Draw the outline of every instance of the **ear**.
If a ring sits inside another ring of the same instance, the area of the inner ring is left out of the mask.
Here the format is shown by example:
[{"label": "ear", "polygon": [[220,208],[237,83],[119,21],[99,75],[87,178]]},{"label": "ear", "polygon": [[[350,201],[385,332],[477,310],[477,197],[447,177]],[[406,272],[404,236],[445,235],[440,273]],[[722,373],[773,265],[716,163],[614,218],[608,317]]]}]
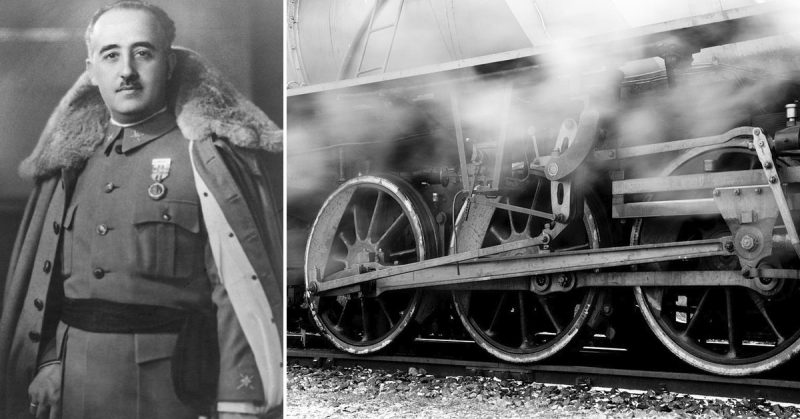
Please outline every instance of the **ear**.
[{"label": "ear", "polygon": [[174,70],[176,66],[177,58],[175,52],[171,49],[167,57],[168,61],[168,75],[167,79],[170,80],[172,76]]},{"label": "ear", "polygon": [[90,58],[85,59],[86,67],[86,71],[89,75],[89,78],[92,86],[97,86],[92,69],[93,69],[93,64]]}]

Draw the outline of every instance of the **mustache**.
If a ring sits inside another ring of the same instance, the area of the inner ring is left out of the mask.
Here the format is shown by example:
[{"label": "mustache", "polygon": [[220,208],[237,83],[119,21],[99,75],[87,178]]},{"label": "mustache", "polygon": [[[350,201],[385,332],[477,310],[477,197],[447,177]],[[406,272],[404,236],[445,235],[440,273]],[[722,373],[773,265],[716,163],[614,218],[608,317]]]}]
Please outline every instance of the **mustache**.
[{"label": "mustache", "polygon": [[140,82],[136,81],[133,81],[129,82],[123,83],[115,90],[118,92],[124,90],[135,90],[142,89],[142,86]]}]

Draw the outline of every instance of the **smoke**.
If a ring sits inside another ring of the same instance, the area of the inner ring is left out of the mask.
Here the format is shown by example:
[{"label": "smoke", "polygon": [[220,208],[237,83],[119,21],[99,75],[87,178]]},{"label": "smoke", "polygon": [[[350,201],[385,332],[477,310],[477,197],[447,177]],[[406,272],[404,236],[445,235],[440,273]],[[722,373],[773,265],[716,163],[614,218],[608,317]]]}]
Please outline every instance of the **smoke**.
[{"label": "smoke", "polygon": [[[360,171],[405,170],[428,167],[458,166],[453,125],[455,116],[461,120],[471,157],[473,144],[490,146],[505,136],[509,148],[520,150],[520,161],[535,147],[544,156],[552,151],[561,122],[566,118],[577,118],[586,106],[601,110],[607,131],[605,147],[622,147],[720,134],[735,126],[754,124],[753,116],[780,113],[784,102],[798,93],[796,82],[800,66],[796,28],[797,8],[787,10],[769,24],[778,35],[707,48],[695,53],[686,66],[677,66],[673,80],[667,80],[665,61],[660,57],[631,61],[620,58],[622,53],[634,56],[649,46],[613,37],[633,27],[694,15],[753,5],[755,1],[735,0],[704,2],[646,2],[623,0],[589,2],[538,0],[537,9],[522,20],[512,9],[496,2],[464,1],[452,6],[451,2],[406,1],[389,41],[376,35],[366,45],[350,45],[349,51],[365,50],[364,57],[343,67],[346,78],[354,79],[360,71],[378,69],[359,78],[370,82],[357,87],[329,89],[323,84],[315,86],[320,92],[288,97],[287,146],[289,203],[313,215],[293,214],[311,220],[322,199],[336,187],[340,176],[347,179]],[[604,33],[614,41],[612,49],[585,46],[584,36]],[[513,57],[546,50],[555,51],[535,58],[520,69],[508,64]],[[325,73],[326,67],[313,65],[313,55],[304,61],[309,74]],[[477,67],[461,60],[498,53]],[[356,164],[339,167],[339,153]],[[656,167],[641,168],[641,175],[655,175]],[[392,23],[390,6],[381,23]],[[342,73],[341,68],[327,68],[327,74]],[[738,33],[740,39],[752,37],[746,33]],[[508,53],[527,47],[522,53]]]}]

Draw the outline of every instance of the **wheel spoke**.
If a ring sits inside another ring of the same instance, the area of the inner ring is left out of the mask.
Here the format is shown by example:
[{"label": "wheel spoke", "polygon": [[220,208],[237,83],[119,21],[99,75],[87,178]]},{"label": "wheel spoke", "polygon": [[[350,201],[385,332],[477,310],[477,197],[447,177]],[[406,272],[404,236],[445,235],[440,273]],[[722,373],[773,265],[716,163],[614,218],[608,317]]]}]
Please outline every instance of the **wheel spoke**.
[{"label": "wheel spoke", "polygon": [[521,340],[520,349],[524,349],[532,347],[532,344],[529,339],[526,305],[524,299],[524,293],[521,291],[517,292],[519,308],[520,326],[520,332]]},{"label": "wheel spoke", "polygon": [[413,248],[409,249],[408,249],[389,253],[389,257],[392,258],[396,258],[407,255],[411,254],[415,254],[417,251],[417,249]]},{"label": "wheel spoke", "polygon": [[332,256],[331,259],[333,261],[341,263],[347,265],[347,261],[348,262],[346,258]]},{"label": "wheel spoke", "polygon": [[764,303],[764,298],[752,291],[750,291],[749,294],[751,299],[754,303],[757,308],[768,324],[777,338],[777,343],[780,344],[784,342],[785,338],[781,335],[776,326],[767,312]]},{"label": "wheel spoke", "polygon": [[352,208],[353,219],[355,235],[355,240],[358,241],[362,240],[361,237],[360,233],[362,229],[361,228],[358,211],[358,205],[354,205]]},{"label": "wheel spoke", "polygon": [[[530,207],[531,211],[536,209],[536,204],[538,201],[542,183],[541,180],[537,180],[536,188],[533,194],[532,202]],[[530,230],[531,230],[531,224],[534,218],[532,214],[528,214],[526,221],[525,230],[528,234],[532,234]]]},{"label": "wheel spoke", "polygon": [[384,233],[376,243],[379,244],[384,242],[384,241],[398,230],[406,219],[405,213],[401,213],[392,223],[388,229]]},{"label": "wheel spoke", "polygon": [[389,322],[390,328],[394,327],[394,322],[386,306],[384,301],[379,297],[378,296],[377,301],[383,313],[388,321]]},{"label": "wheel spoke", "polygon": [[545,298],[541,295],[537,295],[537,299],[540,304],[543,308],[549,320],[556,330],[556,333],[562,333],[563,328],[555,317],[550,308],[549,304]]},{"label": "wheel spoke", "polygon": [[371,325],[369,320],[370,316],[369,312],[367,309],[367,302],[366,297],[362,296],[359,298],[361,307],[362,319],[363,334],[361,339],[363,343],[370,340],[370,327]]},{"label": "wheel spoke", "polygon": [[339,314],[337,321],[334,327],[337,331],[341,332],[343,330],[343,326],[342,326],[345,315],[346,310],[350,302],[349,298],[342,308],[340,313]]},{"label": "wheel spoke", "polygon": [[725,295],[728,333],[729,349],[728,355],[735,358],[736,354],[735,330],[733,318],[733,309],[732,292],[730,288],[725,288]]},{"label": "wheel spoke", "polygon": [[[508,220],[510,234],[513,234],[517,232],[517,231],[514,224],[513,217],[513,211],[509,209],[506,209],[506,212]],[[507,198],[505,203],[510,204],[510,202]]]},{"label": "wheel spoke", "polygon": [[495,226],[491,226],[489,230],[489,233],[499,242],[503,242],[505,238],[501,235],[501,233],[497,230]]},{"label": "wheel spoke", "polygon": [[347,239],[347,238],[344,233],[345,232],[340,232],[337,236],[348,248],[352,246],[353,244],[353,242]]},{"label": "wheel spoke", "polygon": [[373,236],[375,227],[381,214],[382,214],[383,192],[379,190],[376,199],[375,204],[370,222],[367,233],[366,238],[367,240],[371,240]]},{"label": "wheel spoke", "polygon": [[711,289],[709,288],[704,291],[704,292],[697,307],[690,320],[686,328],[682,334],[683,338],[687,336],[692,328],[697,324],[697,320],[700,316],[700,314],[704,307]]},{"label": "wheel spoke", "polygon": [[490,336],[494,336],[496,332],[495,332],[494,328],[499,318],[500,313],[507,297],[507,293],[503,292],[501,296],[500,300],[497,305],[490,324],[488,328],[483,331]]}]

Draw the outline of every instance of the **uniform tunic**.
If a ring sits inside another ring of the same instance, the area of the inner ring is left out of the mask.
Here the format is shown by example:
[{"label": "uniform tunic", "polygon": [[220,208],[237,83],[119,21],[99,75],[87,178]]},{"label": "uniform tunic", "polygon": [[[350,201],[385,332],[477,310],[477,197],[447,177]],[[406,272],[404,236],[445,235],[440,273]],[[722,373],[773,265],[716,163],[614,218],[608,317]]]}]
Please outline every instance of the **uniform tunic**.
[{"label": "uniform tunic", "polygon": [[[73,299],[97,299],[121,303],[156,305],[194,311],[217,311],[221,359],[219,397],[221,401],[262,401],[263,393],[255,363],[224,289],[219,283],[207,246],[206,234],[201,227],[201,210],[194,182],[187,141],[180,133],[171,114],[162,113],[136,126],[125,128],[111,125],[106,142],[97,148],[79,177],[65,215],[61,260],[64,296]],[[175,333],[138,334],[91,333],[60,324],[56,345],[64,353],[63,418],[168,418],[195,417],[195,413],[178,401],[170,377],[171,359],[176,340]],[[160,182],[167,188],[163,197],[149,195],[154,167],[160,165],[166,174]]]}]

